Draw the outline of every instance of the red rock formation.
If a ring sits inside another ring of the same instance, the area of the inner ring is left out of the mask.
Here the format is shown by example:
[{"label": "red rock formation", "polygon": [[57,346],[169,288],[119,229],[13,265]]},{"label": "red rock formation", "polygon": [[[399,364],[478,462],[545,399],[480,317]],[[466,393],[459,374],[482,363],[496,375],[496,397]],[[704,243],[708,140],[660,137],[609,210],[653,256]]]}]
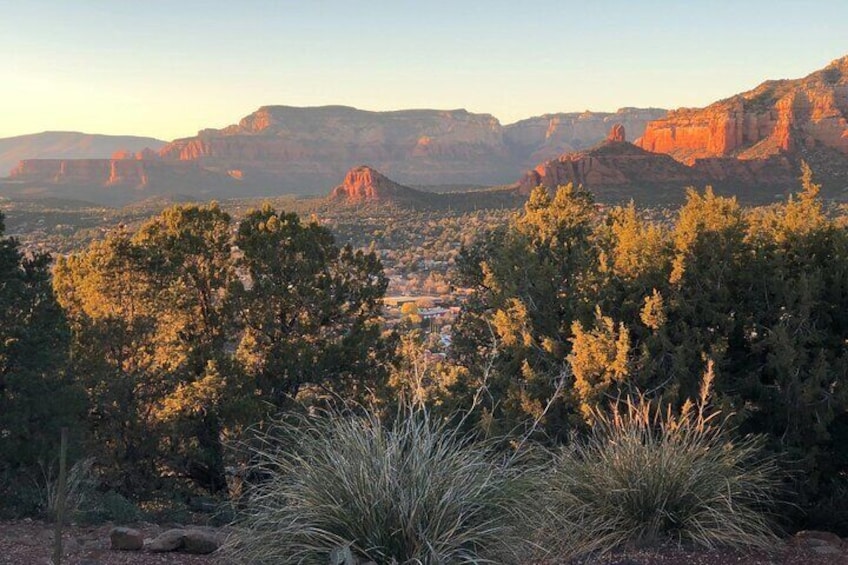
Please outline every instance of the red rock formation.
[{"label": "red rock formation", "polygon": [[161,159],[158,153],[150,148],[145,148],[140,151],[135,153],[134,158],[137,160],[157,160]]},{"label": "red rock formation", "polygon": [[273,177],[278,185],[300,190],[323,189],[339,176],[339,172],[363,162],[368,162],[407,181],[425,184],[484,182],[494,182],[515,174],[512,161],[503,142],[502,127],[493,116],[463,111],[408,110],[389,112],[371,112],[338,106],[304,108],[271,106],[261,108],[236,124],[220,130],[203,130],[195,137],[174,141],[159,152],[167,160],[190,160],[219,170],[238,169],[260,170]]},{"label": "red rock formation", "polygon": [[151,186],[165,188],[178,192],[191,192],[213,183],[220,184],[225,175],[203,170],[191,163],[171,163],[158,160],[144,160],[131,157],[117,159],[42,159],[22,160],[12,172],[10,178],[18,182],[36,185],[55,185],[89,187],[116,187],[134,189],[143,189]]},{"label": "red rock formation", "polygon": [[848,156],[848,57],[844,57],[802,79],[767,81],[753,90],[715,103],[703,109],[680,109],[669,113],[667,117],[649,123],[638,145],[649,151],[668,154],[685,163],[693,165],[699,158],[734,157],[744,160],[762,159],[783,153],[796,154],[821,148],[831,149]]},{"label": "red rock formation", "polygon": [[118,160],[135,159],[135,153],[126,149],[122,149],[114,152],[111,156],[111,160]]},{"label": "red rock formation", "polygon": [[571,183],[602,192],[606,189],[613,188],[617,189],[629,187],[676,187],[678,192],[682,195],[684,186],[702,184],[707,179],[703,174],[674,160],[669,156],[648,152],[630,143],[618,141],[606,141],[594,148],[586,151],[565,154],[557,158],[540,164],[534,169],[528,172],[518,184],[519,191],[525,194],[537,186],[545,186],[552,189],[560,185]]},{"label": "red rock formation", "polygon": [[561,154],[591,148],[604,139],[613,124],[621,124],[634,137],[641,136],[649,122],[664,117],[668,111],[660,109],[623,108],[614,113],[589,112],[552,114],[526,119],[504,127],[504,138],[511,151],[521,162],[525,168],[556,157]]},{"label": "red rock formation", "polygon": [[649,120],[665,112],[656,110],[623,109],[615,114],[559,114],[536,118],[504,127],[492,116],[464,111],[410,110],[387,112],[371,112],[338,106],[307,108],[269,106],[261,108],[234,125],[218,130],[205,129],[193,137],[174,141],[159,152],[164,159],[194,161],[217,170],[249,169],[265,171],[278,185],[302,191],[325,187],[339,177],[339,173],[365,161],[405,183],[424,184],[500,184],[513,179],[530,164],[561,154],[565,143],[573,143],[580,147],[591,146],[603,139],[612,121],[630,124],[637,131]]},{"label": "red rock formation", "polygon": [[607,137],[607,141],[618,142],[625,142],[626,140],[625,127],[621,124],[615,124],[610,131]]},{"label": "red rock formation", "polygon": [[128,136],[114,136],[87,134],[72,132],[46,132],[42,133],[0,139],[0,178],[5,176],[23,159],[105,159],[119,150],[124,150],[128,153],[141,150],[146,147],[156,150],[165,145],[165,142],[151,138]]},{"label": "red rock formation", "polygon": [[425,193],[396,183],[369,166],[363,165],[351,169],[347,173],[342,184],[334,188],[329,196],[333,199],[353,202],[364,201],[388,201],[398,199],[412,199],[425,197]]}]

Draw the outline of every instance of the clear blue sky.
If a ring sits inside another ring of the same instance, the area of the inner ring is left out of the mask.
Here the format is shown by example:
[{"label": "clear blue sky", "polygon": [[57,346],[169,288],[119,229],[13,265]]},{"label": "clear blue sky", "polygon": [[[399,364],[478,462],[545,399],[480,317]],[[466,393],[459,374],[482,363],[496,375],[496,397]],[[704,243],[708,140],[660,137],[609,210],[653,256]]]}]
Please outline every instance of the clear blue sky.
[{"label": "clear blue sky", "polygon": [[227,126],[264,104],[305,105],[342,104],[376,110],[407,108],[460,108],[493,114],[505,124],[537,114],[561,111],[614,110],[621,106],[698,107],[753,87],[765,79],[801,77],[848,53],[848,0],[723,0],[538,1],[404,0],[202,1],[193,0],[0,0],[0,137],[50,130],[75,130],[96,133],[148,135],[168,139],[192,135],[200,128]]}]

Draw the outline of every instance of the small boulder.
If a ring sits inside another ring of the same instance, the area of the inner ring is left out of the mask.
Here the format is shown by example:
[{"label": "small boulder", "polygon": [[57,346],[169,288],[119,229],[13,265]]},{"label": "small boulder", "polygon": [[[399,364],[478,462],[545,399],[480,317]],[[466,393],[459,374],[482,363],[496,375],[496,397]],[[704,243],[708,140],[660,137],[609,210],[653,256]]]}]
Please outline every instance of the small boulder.
[{"label": "small boulder", "polygon": [[184,531],[183,545],[180,551],[191,554],[207,554],[212,553],[219,548],[220,543],[216,536],[210,533],[196,529],[190,529]]},{"label": "small boulder", "polygon": [[131,528],[123,527],[115,527],[110,532],[111,547],[113,550],[132,551],[136,551],[141,550],[144,544],[144,535],[139,531]]},{"label": "small boulder", "polygon": [[170,552],[179,550],[183,547],[186,534],[186,531],[182,529],[171,529],[162,533],[154,539],[145,544],[145,550],[152,552]]},{"label": "small boulder", "polygon": [[811,551],[820,555],[840,555],[843,553],[841,549],[835,546],[828,544],[820,546],[812,547]]},{"label": "small boulder", "polygon": [[825,545],[830,545],[839,548],[842,546],[843,542],[839,536],[830,532],[811,530],[804,530],[796,533],[792,540],[795,545],[810,547],[819,547]]}]

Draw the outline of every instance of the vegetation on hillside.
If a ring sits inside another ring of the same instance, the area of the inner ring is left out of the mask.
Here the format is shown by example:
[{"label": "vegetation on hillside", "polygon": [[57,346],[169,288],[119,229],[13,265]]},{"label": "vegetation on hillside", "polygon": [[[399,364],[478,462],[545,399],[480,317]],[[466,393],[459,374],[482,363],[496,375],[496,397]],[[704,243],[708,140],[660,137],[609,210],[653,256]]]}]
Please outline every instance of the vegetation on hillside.
[{"label": "vegetation on hillside", "polygon": [[[504,559],[499,542],[511,539],[512,525],[484,518],[503,504],[521,515],[525,500],[513,497],[514,470],[525,473],[524,493],[550,488],[527,539],[553,550],[552,531],[571,531],[560,551],[606,550],[624,543],[663,539],[705,546],[767,544],[773,524],[768,515],[779,493],[793,503],[782,507],[791,527],[814,526],[848,533],[848,448],[848,219],[826,208],[806,167],[799,192],[781,204],[746,210],[734,199],[691,190],[680,210],[665,216],[628,206],[603,208],[581,187],[534,190],[520,214],[504,210],[463,213],[380,209],[337,212],[333,218],[274,210],[190,204],[171,206],[149,220],[116,227],[53,263],[45,254],[24,252],[16,238],[0,238],[0,494],[5,513],[36,513],[42,498],[26,486],[51,465],[60,426],[72,426],[73,459],[86,462],[98,490],[141,503],[213,497],[243,509],[244,524],[278,524],[310,560],[338,548],[380,561]],[[398,320],[389,325],[382,306],[389,285],[417,272],[438,293],[463,290],[462,308],[452,327],[435,331],[430,301],[398,303]],[[373,498],[389,493],[414,505],[366,514],[361,507],[382,508]],[[432,516],[455,516],[457,505],[480,510],[442,530]],[[333,476],[332,508],[320,496],[327,476]],[[710,404],[702,392],[703,374],[710,374]],[[409,533],[387,528],[397,520],[409,522]],[[259,451],[227,449],[259,441]],[[276,424],[297,414],[292,425]]]}]

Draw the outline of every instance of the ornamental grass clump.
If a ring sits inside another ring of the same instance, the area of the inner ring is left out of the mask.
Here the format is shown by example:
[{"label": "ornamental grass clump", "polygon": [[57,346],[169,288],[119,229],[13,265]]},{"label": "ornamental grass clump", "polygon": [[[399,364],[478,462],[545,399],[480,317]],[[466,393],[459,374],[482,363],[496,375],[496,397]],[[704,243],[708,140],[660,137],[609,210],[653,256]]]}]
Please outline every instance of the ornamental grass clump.
[{"label": "ornamental grass clump", "polygon": [[623,547],[670,543],[697,548],[772,549],[777,538],[772,529],[771,514],[779,488],[779,469],[774,459],[764,455],[762,437],[737,437],[725,418],[707,408],[711,376],[707,373],[698,404],[687,402],[678,416],[656,406],[641,396],[614,403],[609,412],[595,411],[593,430],[587,440],[569,447],[558,456],[551,484],[554,513],[569,532],[569,539],[563,541],[571,553],[604,553]]},{"label": "ornamental grass clump", "polygon": [[529,509],[535,483],[526,467],[520,470],[492,448],[492,444],[476,442],[441,424],[433,422],[422,409],[401,415],[389,426],[373,415],[325,414],[315,417],[304,417],[294,423],[279,423],[262,435],[260,447],[254,450],[257,460],[251,474],[259,478],[248,490],[244,510],[225,549],[236,562],[258,564],[377,562],[407,564],[511,563],[525,558],[532,552],[525,529],[531,522]]}]

